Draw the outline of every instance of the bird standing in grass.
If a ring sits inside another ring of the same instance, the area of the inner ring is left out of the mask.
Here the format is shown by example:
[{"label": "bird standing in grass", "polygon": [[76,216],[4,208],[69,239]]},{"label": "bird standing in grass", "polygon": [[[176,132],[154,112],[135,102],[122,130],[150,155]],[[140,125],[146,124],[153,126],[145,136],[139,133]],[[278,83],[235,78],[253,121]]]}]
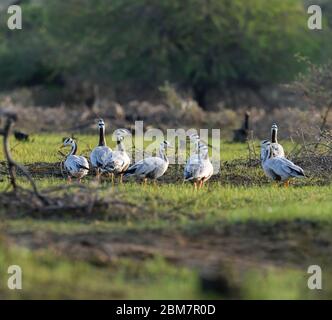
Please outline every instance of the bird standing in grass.
[{"label": "bird standing in grass", "polygon": [[113,151],[108,156],[105,160],[102,168],[101,171],[113,174],[117,174],[120,175],[120,183],[122,183],[123,174],[128,168],[130,164],[130,158],[125,149],[125,147],[123,143],[124,137],[130,134],[129,130],[123,129],[117,129],[115,133],[116,134],[117,146],[117,150]]},{"label": "bird standing in grass", "polygon": [[210,161],[208,151],[208,147],[199,140],[199,137],[195,136],[194,140],[196,148],[196,153],[191,156],[188,160],[184,169],[184,181],[192,181],[195,189],[199,188],[200,189],[206,181],[210,179],[213,174],[213,167]]},{"label": "bird standing in grass", "polygon": [[69,146],[71,146],[71,150],[70,152],[66,157],[64,164],[65,169],[68,173],[68,181],[71,182],[71,177],[74,177],[78,179],[78,182],[81,182],[81,179],[88,174],[89,170],[89,165],[88,161],[85,157],[76,155],[77,149],[77,145],[75,141],[71,138],[66,138],[63,143],[62,147],[61,148]]},{"label": "bird standing in grass", "polygon": [[273,157],[277,157],[275,156],[281,157],[285,157],[285,153],[283,148],[281,144],[278,143],[278,128],[276,124],[273,124],[271,128],[271,141],[272,153]]},{"label": "bird standing in grass", "polygon": [[249,124],[250,113],[248,110],[245,114],[244,121],[242,127],[238,129],[234,130],[234,134],[233,141],[236,142],[245,142],[248,140],[250,131]]},{"label": "bird standing in grass", "polygon": [[111,148],[108,147],[106,143],[105,134],[105,124],[102,118],[98,121],[99,135],[99,141],[98,146],[93,149],[90,155],[90,159],[92,166],[95,169],[97,178],[99,181],[100,177],[101,169],[104,165],[106,158],[109,157],[112,152]]},{"label": "bird standing in grass", "polygon": [[263,169],[267,177],[269,177],[271,180],[284,182],[284,186],[287,187],[289,186],[289,182],[291,178],[301,178],[305,176],[303,169],[284,157],[278,156],[273,156],[272,142],[265,140],[261,142],[261,161]]},{"label": "bird standing in grass", "polygon": [[21,131],[15,130],[14,132],[14,136],[16,140],[21,141],[29,141],[29,136],[28,134]]},{"label": "bird standing in grass", "polygon": [[169,161],[166,155],[166,149],[171,147],[169,141],[163,141],[160,145],[159,156],[153,157],[149,157],[139,161],[130,167],[128,169],[123,176],[128,177],[133,176],[144,179],[144,183],[145,185],[148,178],[155,181],[164,174],[167,170],[169,165]]}]

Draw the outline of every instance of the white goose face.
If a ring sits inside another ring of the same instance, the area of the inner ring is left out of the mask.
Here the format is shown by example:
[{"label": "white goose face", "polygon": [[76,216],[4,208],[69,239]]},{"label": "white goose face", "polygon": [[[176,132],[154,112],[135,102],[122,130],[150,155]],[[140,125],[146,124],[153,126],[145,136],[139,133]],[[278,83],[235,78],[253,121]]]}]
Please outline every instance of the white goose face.
[{"label": "white goose face", "polygon": [[115,132],[114,132],[117,138],[123,137],[122,138],[126,136],[131,135],[131,132],[129,130],[123,128],[115,130]]},{"label": "white goose face", "polygon": [[122,142],[124,140],[124,136],[117,136],[117,140],[118,142]]},{"label": "white goose face", "polygon": [[277,124],[273,124],[271,128],[271,130],[276,130],[277,132],[278,128]]},{"label": "white goose face", "polygon": [[66,138],[63,143],[63,145],[64,147],[71,146],[74,144],[74,140],[71,138]]},{"label": "white goose face", "polygon": [[105,128],[105,124],[103,119],[99,119],[98,122],[98,128],[101,128],[99,129],[104,128]]},{"label": "white goose face", "polygon": [[193,134],[189,136],[189,138],[192,142],[196,142],[200,140],[200,138],[198,134]]},{"label": "white goose face", "polygon": [[161,148],[165,149],[170,148],[171,148],[171,144],[166,140],[164,141],[160,144]]}]

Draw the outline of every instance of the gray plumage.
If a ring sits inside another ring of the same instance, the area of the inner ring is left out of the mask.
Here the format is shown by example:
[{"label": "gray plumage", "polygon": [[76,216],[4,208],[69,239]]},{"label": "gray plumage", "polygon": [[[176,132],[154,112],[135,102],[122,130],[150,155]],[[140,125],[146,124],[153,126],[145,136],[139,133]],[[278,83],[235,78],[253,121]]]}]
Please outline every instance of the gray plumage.
[{"label": "gray plumage", "polygon": [[103,165],[102,170],[103,172],[114,173],[120,174],[127,170],[130,164],[130,158],[125,149],[125,147],[123,143],[124,137],[125,135],[129,135],[130,134],[128,130],[124,129],[119,129],[114,133],[116,134],[117,144],[117,150],[111,152],[106,158]]},{"label": "gray plumage", "polygon": [[134,176],[145,179],[151,179],[155,180],[162,176],[166,172],[168,168],[169,162],[165,153],[165,149],[170,146],[169,142],[165,141],[160,144],[159,157],[149,157],[139,161],[130,167],[128,169],[125,173],[124,177]]},{"label": "gray plumage", "polygon": [[199,141],[195,141],[196,149],[196,153],[191,156],[188,160],[184,169],[184,181],[204,182],[208,180],[213,174],[213,167],[208,155],[208,147],[202,143],[198,140]]},{"label": "gray plumage", "polygon": [[271,180],[278,181],[286,181],[292,178],[300,178],[305,176],[303,169],[295,164],[289,160],[283,157],[278,156],[276,157],[273,156],[273,152],[271,142],[267,141],[263,141],[261,144],[261,160],[263,169],[265,173]]},{"label": "gray plumage", "polygon": [[98,122],[99,134],[99,142],[98,146],[93,149],[90,155],[90,159],[92,167],[96,169],[101,169],[105,163],[105,161],[109,156],[112,152],[111,148],[110,148],[106,145],[105,132],[105,124],[104,122],[101,118]]},{"label": "gray plumage", "polygon": [[89,164],[86,158],[82,156],[78,156],[76,155],[77,147],[76,143],[73,139],[69,138],[65,139],[63,146],[65,147],[70,145],[72,149],[66,158],[66,159],[64,163],[64,167],[67,172],[68,172],[70,176],[80,179],[88,174],[89,170]]}]

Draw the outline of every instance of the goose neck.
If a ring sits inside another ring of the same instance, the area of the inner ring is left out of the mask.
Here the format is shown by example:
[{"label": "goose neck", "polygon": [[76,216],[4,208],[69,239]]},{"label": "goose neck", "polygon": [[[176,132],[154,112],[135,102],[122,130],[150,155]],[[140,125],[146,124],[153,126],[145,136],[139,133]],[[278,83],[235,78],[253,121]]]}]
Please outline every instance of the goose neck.
[{"label": "goose neck", "polygon": [[119,151],[124,152],[125,150],[125,148],[122,140],[121,139],[117,139],[117,147]]},{"label": "goose neck", "polygon": [[102,127],[100,128],[99,129],[99,146],[106,146],[105,133],[105,129],[106,128]]},{"label": "goose neck", "polygon": [[274,127],[271,131],[271,141],[272,143],[276,143],[278,142],[277,139],[277,129],[275,128]]},{"label": "goose neck", "polygon": [[247,113],[245,114],[244,129],[249,130],[249,114]]},{"label": "goose neck", "polygon": [[77,151],[77,146],[76,142],[73,142],[70,153],[68,154],[71,155],[75,155]]},{"label": "goose neck", "polygon": [[167,158],[165,150],[163,147],[160,147],[159,152],[159,157],[165,161],[166,162],[168,162],[168,158]]}]

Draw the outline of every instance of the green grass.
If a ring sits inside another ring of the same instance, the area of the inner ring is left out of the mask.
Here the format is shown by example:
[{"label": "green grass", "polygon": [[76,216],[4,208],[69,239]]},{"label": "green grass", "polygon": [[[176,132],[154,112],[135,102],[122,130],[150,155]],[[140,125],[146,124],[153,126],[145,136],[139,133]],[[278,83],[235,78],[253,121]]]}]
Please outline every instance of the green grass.
[{"label": "green grass", "polygon": [[[256,240],[268,241],[270,236],[276,236],[275,245],[286,244],[292,258],[283,257],[275,258],[271,252],[260,251],[248,259],[235,249],[227,259],[235,273],[235,286],[240,286],[240,298],[289,299],[306,298],[331,298],[329,287],[323,292],[309,292],[306,288],[306,268],[296,254],[303,254],[308,262],[326,261],[325,250],[310,246],[317,238],[332,243],[332,185],[309,185],[304,182],[299,182],[287,189],[266,183],[248,186],[223,181],[223,171],[218,181],[211,182],[202,192],[194,192],[190,184],[168,183],[156,186],[150,185],[144,188],[138,183],[132,181],[120,186],[106,185],[101,194],[105,197],[118,197],[144,208],[138,212],[129,212],[125,216],[112,219],[114,212],[108,212],[93,219],[78,218],[70,213],[63,218],[52,218],[35,219],[28,216],[14,220],[4,209],[0,209],[4,236],[15,240],[28,233],[33,239],[41,233],[61,237],[115,235],[125,241],[127,237],[141,237],[151,233],[154,238],[146,245],[158,245],[165,234],[201,239],[203,243],[208,234],[216,232],[216,240],[222,240],[228,233],[217,233],[225,228],[234,228],[235,236],[225,240],[231,247],[238,240],[241,248]],[[101,264],[70,256],[47,245],[37,250],[26,249],[28,245],[18,242],[22,246],[4,245],[0,253],[0,298],[130,298],[164,298],[181,299],[229,298],[228,293],[204,291],[200,284],[201,265],[169,259],[162,251],[146,258],[138,258],[131,255],[113,259]],[[12,151],[15,158],[22,163],[49,162],[59,161],[57,150],[63,135],[44,135],[32,136],[32,143],[21,143],[17,145],[12,141]],[[13,292],[4,287],[6,275],[3,271],[8,264],[21,264],[24,274],[23,291]],[[223,143],[221,145],[221,160],[228,161],[247,158],[247,144]],[[291,225],[300,221],[307,221],[318,224],[318,229],[305,229],[296,233],[277,229],[276,225],[283,221]],[[37,177],[36,182],[41,189],[64,183],[64,179],[56,177]],[[96,144],[96,136],[79,136],[79,147],[81,151],[86,151]],[[211,238],[203,247],[206,252],[214,249]],[[263,177],[260,168],[253,168],[250,175]],[[6,190],[8,182],[4,177],[0,184],[0,191]],[[20,185],[28,187],[27,181],[19,177]],[[181,248],[174,247],[170,248],[181,256]],[[290,144],[285,144],[289,152],[294,147]],[[87,178],[83,183],[90,184],[93,178]],[[247,230],[237,229],[238,225],[246,226]],[[272,234],[264,235],[267,226]],[[250,249],[255,251],[257,243]],[[56,245],[58,240],[53,240],[52,244]]]},{"label": "green grass", "polygon": [[[31,135],[30,142],[19,142],[13,139],[10,140],[11,144],[12,153],[15,159],[23,163],[46,162],[57,162],[61,157],[58,152],[59,148],[62,144],[62,138],[69,135],[63,134],[39,134],[37,135]],[[221,161],[228,161],[241,158],[247,159],[248,155],[248,148],[247,144],[239,143],[233,143],[222,141],[221,144],[221,156],[220,154]],[[90,150],[95,147],[98,141],[97,137],[93,135],[77,135],[78,149],[78,153],[88,155]],[[285,147],[289,152],[293,149],[295,145],[289,142],[282,142]],[[107,142],[111,148],[115,148],[116,146],[115,142],[111,140],[111,137],[108,137]],[[131,142],[129,137],[125,140],[125,144],[131,151]],[[259,154],[259,141],[255,141],[256,153]],[[1,148],[0,153],[0,159],[3,159],[3,152]],[[144,146],[145,148],[152,142],[145,142]],[[209,141],[211,145],[213,141]],[[215,142],[217,146],[219,142]]]}]

